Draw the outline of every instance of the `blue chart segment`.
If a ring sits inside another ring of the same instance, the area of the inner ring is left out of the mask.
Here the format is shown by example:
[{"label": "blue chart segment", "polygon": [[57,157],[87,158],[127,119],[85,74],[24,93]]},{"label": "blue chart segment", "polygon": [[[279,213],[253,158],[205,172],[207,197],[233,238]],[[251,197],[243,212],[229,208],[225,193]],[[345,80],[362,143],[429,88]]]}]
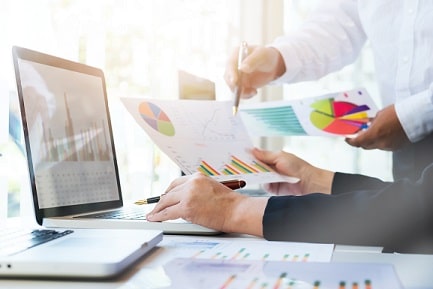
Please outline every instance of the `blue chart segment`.
[{"label": "blue chart segment", "polygon": [[281,107],[258,108],[256,109],[252,108],[248,109],[242,109],[242,112],[251,116],[261,123],[264,123],[268,129],[276,134],[283,135],[305,135],[307,134],[301,125],[292,107],[293,106],[283,106]]}]

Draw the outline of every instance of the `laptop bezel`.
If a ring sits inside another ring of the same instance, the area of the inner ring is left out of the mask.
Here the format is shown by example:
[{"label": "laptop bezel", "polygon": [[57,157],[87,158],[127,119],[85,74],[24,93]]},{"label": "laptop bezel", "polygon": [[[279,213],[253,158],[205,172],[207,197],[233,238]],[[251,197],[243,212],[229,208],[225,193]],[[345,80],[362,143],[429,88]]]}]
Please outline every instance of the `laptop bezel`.
[{"label": "laptop bezel", "polygon": [[[106,85],[104,73],[101,69],[77,62],[58,57],[22,47],[17,46],[13,46],[12,49],[14,68],[16,80],[19,103],[22,122],[30,182],[35,215],[37,223],[41,225],[44,218],[53,217],[57,217],[118,208],[123,206],[123,202],[116,154],[110,114],[106,89]],[[54,67],[73,71],[99,77],[102,81],[105,109],[110,140],[112,150],[113,162],[118,190],[118,200],[109,201],[86,204],[82,204],[67,206],[61,206],[53,208],[39,208],[38,197],[33,166],[29,137],[29,130],[26,117],[23,93],[19,68],[19,59],[33,62]]]}]

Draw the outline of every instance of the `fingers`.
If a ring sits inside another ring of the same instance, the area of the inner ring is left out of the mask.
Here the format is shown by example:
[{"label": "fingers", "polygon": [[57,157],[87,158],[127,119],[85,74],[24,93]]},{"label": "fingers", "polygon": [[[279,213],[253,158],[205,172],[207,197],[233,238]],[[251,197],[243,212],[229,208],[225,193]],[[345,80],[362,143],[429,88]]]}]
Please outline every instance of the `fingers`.
[{"label": "fingers", "polygon": [[360,133],[355,137],[351,138],[346,138],[345,141],[350,145],[354,147],[360,147],[367,150],[375,149],[376,147],[376,141],[373,133],[371,133],[372,131],[367,130]]},{"label": "fingers", "polygon": [[149,221],[162,221],[171,220],[179,218],[178,208],[177,208],[180,201],[177,197],[176,193],[172,191],[168,191],[161,196],[160,200],[153,209],[145,218]]},{"label": "fingers", "polygon": [[248,74],[253,73],[259,71],[261,65],[265,65],[268,60],[265,53],[266,51],[256,46],[250,46],[248,55],[243,61],[238,68],[238,48],[233,49],[228,59],[224,75],[224,79],[227,84],[233,93],[239,84],[239,69],[244,75],[242,81],[242,91],[241,98],[249,98],[257,94],[257,89],[258,87],[253,77],[252,79]]},{"label": "fingers", "polygon": [[240,48],[234,48],[228,58],[224,75],[224,79],[227,85],[230,87],[231,91],[234,91],[237,85],[238,79],[238,59],[237,61],[238,53],[238,49]]},{"label": "fingers", "polygon": [[180,187],[187,181],[187,177],[181,177],[176,179],[170,184],[166,190],[161,196],[159,202],[155,206],[151,212],[146,216],[147,220],[152,221],[163,221],[175,219],[179,218],[180,214],[178,206],[180,202],[179,194],[177,192],[179,187]]},{"label": "fingers", "polygon": [[265,70],[264,68],[268,66],[269,57],[267,57],[267,48],[263,47],[254,47],[254,49],[249,49],[251,50],[249,54],[244,60],[241,64],[239,68],[241,71],[248,74],[253,73],[260,70],[260,71]]}]

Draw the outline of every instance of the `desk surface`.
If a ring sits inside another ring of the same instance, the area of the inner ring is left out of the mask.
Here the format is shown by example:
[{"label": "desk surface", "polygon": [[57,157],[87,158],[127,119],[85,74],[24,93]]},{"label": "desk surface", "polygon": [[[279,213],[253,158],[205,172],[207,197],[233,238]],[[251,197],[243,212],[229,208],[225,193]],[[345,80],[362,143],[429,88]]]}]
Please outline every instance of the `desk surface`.
[{"label": "desk surface", "polygon": [[[386,254],[380,253],[378,248],[341,246],[336,246],[333,256],[332,262],[354,262],[377,263],[389,263],[393,264],[405,289],[422,289],[433,288],[433,255],[391,254]],[[114,280],[94,281],[87,281],[69,280],[65,281],[59,280],[0,280],[0,288],[6,288],[10,289],[21,288],[44,289],[58,288],[103,289],[117,288],[121,289],[144,288],[151,288],[144,284],[140,284],[139,274],[145,270],[151,270],[158,271],[162,264],[175,257],[170,249],[163,246],[158,246],[144,258],[123,274]],[[225,235],[227,236],[210,237],[182,236],[187,242],[198,238],[202,239],[207,238],[215,240],[244,240],[251,237],[245,236],[241,236]],[[173,236],[164,236],[164,240],[174,238]]]}]

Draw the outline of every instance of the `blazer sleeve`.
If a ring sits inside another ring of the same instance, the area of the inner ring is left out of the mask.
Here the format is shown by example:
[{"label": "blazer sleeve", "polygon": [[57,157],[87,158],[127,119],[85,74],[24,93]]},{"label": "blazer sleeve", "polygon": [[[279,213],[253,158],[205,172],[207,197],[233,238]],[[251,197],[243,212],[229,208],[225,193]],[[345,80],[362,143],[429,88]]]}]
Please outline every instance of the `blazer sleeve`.
[{"label": "blazer sleeve", "polygon": [[276,196],[269,198],[263,218],[263,229],[264,237],[269,240],[304,242],[315,242],[353,245],[382,246],[386,252],[423,253],[433,253],[433,163],[424,170],[420,179],[416,182],[405,179],[390,183],[383,182],[363,176],[350,176],[343,174],[337,175],[333,187],[338,193],[330,195],[317,193],[301,196]]},{"label": "blazer sleeve", "polygon": [[351,192],[351,191],[366,190],[378,190],[385,187],[385,186],[391,184],[388,182],[384,182],[377,178],[370,177],[362,175],[356,174],[350,174],[337,172],[335,173],[332,185],[332,189],[331,191],[333,195]]}]

